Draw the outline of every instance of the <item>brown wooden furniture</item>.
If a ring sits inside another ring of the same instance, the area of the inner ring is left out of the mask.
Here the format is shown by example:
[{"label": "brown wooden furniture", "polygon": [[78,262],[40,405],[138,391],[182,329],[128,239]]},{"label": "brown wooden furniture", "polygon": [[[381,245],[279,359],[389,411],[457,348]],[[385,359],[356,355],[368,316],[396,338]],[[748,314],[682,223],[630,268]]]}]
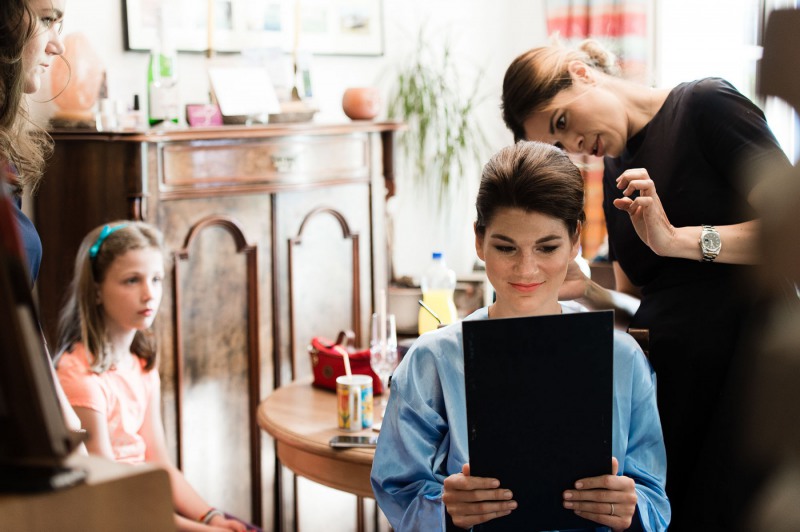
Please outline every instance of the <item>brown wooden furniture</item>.
[{"label": "brown wooden furniture", "polygon": [[[279,461],[298,475],[332,488],[348,492],[358,496],[359,502],[357,527],[359,531],[364,530],[362,498],[374,498],[369,479],[375,450],[366,448],[334,449],[329,446],[329,438],[345,432],[338,429],[336,415],[336,393],[314,388],[310,379],[304,379],[278,388],[261,403],[258,409],[258,425],[275,439]],[[346,433],[351,435],[367,435],[375,434],[368,429],[360,432]]]},{"label": "brown wooden furniture", "polygon": [[384,198],[393,191],[393,133],[401,127],[399,123],[355,122],[346,124],[304,124],[180,129],[124,134],[69,131],[54,131],[55,151],[34,204],[35,222],[42,238],[44,257],[37,286],[42,319],[54,350],[56,322],[79,242],[91,228],[120,218],[142,219],[163,229],[169,262],[164,297],[156,324],[161,347],[160,360],[165,430],[176,460],[188,479],[210,503],[259,524],[280,523],[282,510],[274,488],[280,477],[272,443],[255,425],[258,402],[281,384],[311,373],[306,347],[313,335],[334,337],[339,330],[351,328],[362,346],[377,292],[388,285],[389,273],[384,230]]},{"label": "brown wooden furniture", "polygon": [[608,289],[614,290],[616,286],[613,267],[612,263],[607,261],[590,262],[591,279],[596,282],[601,286]]},{"label": "brown wooden furniture", "polygon": [[637,342],[645,355],[649,357],[649,329],[638,329],[628,328],[627,333],[631,335]]},{"label": "brown wooden furniture", "polygon": [[33,531],[56,530],[63,532],[78,532],[107,530],[137,532],[144,530],[158,532],[174,531],[173,508],[168,474],[164,471],[147,465],[135,466],[120,464],[99,457],[73,456],[67,462],[68,466],[85,469],[88,474],[86,483],[55,491],[36,493],[0,493],[0,515],[2,519],[1,530],[28,530]]}]

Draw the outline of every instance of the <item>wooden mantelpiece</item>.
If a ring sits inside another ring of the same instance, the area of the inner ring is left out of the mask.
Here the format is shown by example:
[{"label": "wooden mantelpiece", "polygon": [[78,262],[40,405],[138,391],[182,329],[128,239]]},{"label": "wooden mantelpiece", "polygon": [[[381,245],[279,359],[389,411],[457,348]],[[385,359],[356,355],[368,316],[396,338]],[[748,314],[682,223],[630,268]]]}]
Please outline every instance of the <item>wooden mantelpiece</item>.
[{"label": "wooden mantelpiece", "polygon": [[274,443],[259,431],[254,418],[258,402],[279,385],[311,372],[306,346],[313,335],[334,336],[341,329],[366,331],[379,289],[386,288],[389,278],[384,225],[384,198],[394,190],[392,166],[394,132],[403,126],[393,122],[354,122],[346,124],[303,124],[181,129],[132,133],[54,131],[55,151],[34,204],[34,220],[42,238],[44,257],[37,286],[40,310],[50,344],[55,349],[55,327],[80,241],[92,227],[118,219],[142,219],[162,228],[169,259],[164,297],[156,324],[159,340],[165,428],[173,454],[191,483],[213,504],[270,527],[282,512],[275,499]]}]

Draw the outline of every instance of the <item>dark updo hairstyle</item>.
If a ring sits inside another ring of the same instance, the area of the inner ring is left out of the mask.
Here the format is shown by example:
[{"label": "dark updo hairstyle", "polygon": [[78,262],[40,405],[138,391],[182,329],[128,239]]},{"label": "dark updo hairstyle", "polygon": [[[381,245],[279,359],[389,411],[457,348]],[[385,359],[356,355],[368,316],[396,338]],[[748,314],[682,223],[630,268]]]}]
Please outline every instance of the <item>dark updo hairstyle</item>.
[{"label": "dark updo hairstyle", "polygon": [[549,144],[531,141],[520,141],[514,145],[506,147],[494,155],[484,167],[476,202],[477,216],[475,230],[481,237],[499,209],[516,208],[529,212],[541,213],[563,221],[571,238],[576,238],[579,224],[585,220],[584,208],[584,181],[578,168],[563,151]]},{"label": "dark updo hairstyle", "polygon": [[572,78],[568,69],[569,63],[574,60],[581,61],[589,67],[611,75],[619,75],[616,57],[604,48],[598,41],[589,39],[582,42],[577,50],[569,49],[558,44],[531,49],[517,57],[508,68],[505,75],[503,85],[502,104],[503,118],[507,126],[512,131],[515,141],[525,140],[524,122],[533,114],[544,109],[557,94],[572,85]]}]

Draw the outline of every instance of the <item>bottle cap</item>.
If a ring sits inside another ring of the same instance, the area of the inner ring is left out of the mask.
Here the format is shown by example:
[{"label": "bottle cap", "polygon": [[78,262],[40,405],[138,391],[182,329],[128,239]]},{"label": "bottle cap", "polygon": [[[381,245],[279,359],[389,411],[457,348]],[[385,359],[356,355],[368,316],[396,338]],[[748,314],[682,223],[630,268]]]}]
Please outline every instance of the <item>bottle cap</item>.
[{"label": "bottle cap", "polygon": [[439,259],[441,259],[443,255],[442,252],[433,252],[432,257],[434,260]]}]

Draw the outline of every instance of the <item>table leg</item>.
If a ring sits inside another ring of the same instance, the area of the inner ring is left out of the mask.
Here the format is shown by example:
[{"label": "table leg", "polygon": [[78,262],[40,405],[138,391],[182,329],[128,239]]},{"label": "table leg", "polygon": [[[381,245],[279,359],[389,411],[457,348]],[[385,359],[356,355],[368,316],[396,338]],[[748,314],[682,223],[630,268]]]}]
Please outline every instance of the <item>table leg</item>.
[{"label": "table leg", "polygon": [[275,468],[274,487],[273,501],[274,509],[274,514],[273,527],[276,532],[283,532],[283,507],[283,498],[282,471],[281,464],[277,457],[277,446],[275,446],[275,457],[274,464]]},{"label": "table leg", "polygon": [[292,474],[293,486],[293,507],[294,525],[296,530],[299,530],[299,514],[298,491],[298,483],[296,474]]},{"label": "table leg", "polygon": [[364,498],[360,496],[357,496],[357,532],[365,532],[364,506]]}]

